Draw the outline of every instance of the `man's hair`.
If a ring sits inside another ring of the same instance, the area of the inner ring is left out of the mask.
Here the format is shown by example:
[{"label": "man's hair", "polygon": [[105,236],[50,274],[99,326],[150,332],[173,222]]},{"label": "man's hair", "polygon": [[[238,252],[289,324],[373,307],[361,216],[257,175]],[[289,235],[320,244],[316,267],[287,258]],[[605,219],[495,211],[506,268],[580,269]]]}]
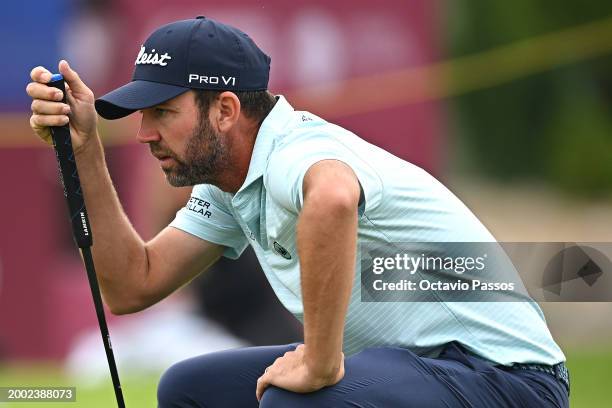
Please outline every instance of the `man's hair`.
[{"label": "man's hair", "polygon": [[[261,91],[232,91],[239,99],[241,107],[241,112],[247,117],[256,121],[260,125],[270,112],[276,103],[276,99],[274,95],[266,90]],[[200,110],[200,117],[206,117],[212,102],[224,91],[202,90],[194,89],[196,102]]]}]

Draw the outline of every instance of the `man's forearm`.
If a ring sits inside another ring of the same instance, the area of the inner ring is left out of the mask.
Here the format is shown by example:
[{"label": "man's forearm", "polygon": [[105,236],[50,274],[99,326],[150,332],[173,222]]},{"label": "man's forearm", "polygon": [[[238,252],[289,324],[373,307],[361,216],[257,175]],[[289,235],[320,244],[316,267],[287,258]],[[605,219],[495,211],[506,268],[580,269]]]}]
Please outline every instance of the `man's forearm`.
[{"label": "man's forearm", "polygon": [[92,251],[101,291],[105,301],[114,313],[129,308],[128,302],[137,301],[136,291],[142,288],[146,271],[146,254],[144,244],[142,240],[133,228],[123,210],[110,177],[104,157],[104,151],[100,140],[97,135],[75,153],[79,175],[91,226],[93,238]]},{"label": "man's forearm", "polygon": [[305,356],[306,362],[315,373],[322,376],[332,375],[341,363],[344,322],[350,297],[355,267],[357,235],[357,215],[356,204],[352,205],[349,200],[336,200],[324,194],[312,194],[305,201],[297,226],[297,241],[300,260],[302,293],[304,308],[304,332],[306,349]]}]

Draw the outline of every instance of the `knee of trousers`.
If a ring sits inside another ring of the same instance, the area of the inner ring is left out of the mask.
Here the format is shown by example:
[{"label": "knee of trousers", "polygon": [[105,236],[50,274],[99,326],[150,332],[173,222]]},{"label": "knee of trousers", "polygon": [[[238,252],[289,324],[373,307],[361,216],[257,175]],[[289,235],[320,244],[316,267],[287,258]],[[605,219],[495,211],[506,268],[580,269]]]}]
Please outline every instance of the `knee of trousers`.
[{"label": "knee of trousers", "polygon": [[[186,360],[175,364],[168,368],[161,376],[157,389],[157,395],[158,403],[160,408],[170,408],[189,407],[188,402],[191,401],[189,388],[193,388],[194,374],[195,369],[194,362]],[[207,384],[206,375],[203,371],[200,365],[197,378],[200,384]]]},{"label": "knee of trousers", "polygon": [[288,407],[295,408],[311,408],[318,405],[313,405],[313,402],[308,394],[303,394],[295,393],[273,386],[266,389],[260,402],[259,408],[284,408]]}]

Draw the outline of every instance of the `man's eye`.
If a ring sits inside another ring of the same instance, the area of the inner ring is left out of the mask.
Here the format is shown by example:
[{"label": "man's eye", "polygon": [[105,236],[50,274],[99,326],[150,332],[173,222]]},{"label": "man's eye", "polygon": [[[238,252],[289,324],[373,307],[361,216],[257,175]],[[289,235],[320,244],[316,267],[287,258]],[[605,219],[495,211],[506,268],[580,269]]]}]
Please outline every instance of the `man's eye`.
[{"label": "man's eye", "polygon": [[166,109],[160,108],[155,108],[154,113],[155,111],[156,116],[161,116],[165,115],[168,111]]}]

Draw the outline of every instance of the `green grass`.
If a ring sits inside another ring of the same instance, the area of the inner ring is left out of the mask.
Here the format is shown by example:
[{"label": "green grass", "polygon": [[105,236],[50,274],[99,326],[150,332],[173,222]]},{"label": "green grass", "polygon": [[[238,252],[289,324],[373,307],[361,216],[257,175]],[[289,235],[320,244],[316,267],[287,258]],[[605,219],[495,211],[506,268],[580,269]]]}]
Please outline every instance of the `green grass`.
[{"label": "green grass", "polygon": [[[569,350],[567,354],[572,383],[571,408],[607,408],[611,406],[612,394],[612,347],[606,347]],[[0,386],[77,386],[77,403],[61,404],[70,408],[106,408],[116,406],[112,385],[109,378],[107,383],[93,388],[66,378],[57,366],[36,364],[24,364],[17,366],[10,366],[0,367]],[[143,407],[152,408],[156,407],[156,387],[160,375],[150,375],[143,377],[121,377],[127,407],[138,408]],[[21,403],[0,404],[1,407],[19,408],[51,406],[60,406],[60,404],[40,403]]]},{"label": "green grass", "polygon": [[580,350],[572,350],[567,353],[567,365],[570,371],[571,386],[570,405],[573,408],[608,408],[612,406],[612,346],[593,348],[586,347]]},{"label": "green grass", "polygon": [[[107,382],[93,386],[78,382],[65,376],[59,368],[53,365],[27,364],[9,366],[0,367],[0,386],[75,386],[77,401],[72,403],[30,403],[20,402],[0,404],[0,407],[15,408],[57,407],[62,406],[73,408],[107,408],[117,406],[110,376]],[[142,407],[152,408],[156,407],[156,389],[159,375],[149,375],[144,377],[137,377],[121,376],[121,380],[126,406],[131,408]]]}]

